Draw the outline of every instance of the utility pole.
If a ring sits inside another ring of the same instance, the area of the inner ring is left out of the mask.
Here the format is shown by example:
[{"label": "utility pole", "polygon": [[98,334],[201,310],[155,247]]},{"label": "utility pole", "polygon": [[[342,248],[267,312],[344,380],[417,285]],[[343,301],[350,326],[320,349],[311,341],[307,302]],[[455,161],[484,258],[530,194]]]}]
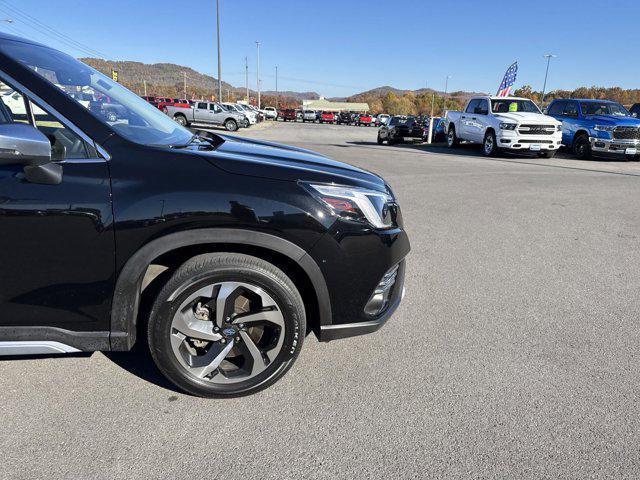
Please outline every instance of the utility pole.
[{"label": "utility pole", "polygon": [[448,80],[452,77],[448,75],[446,76],[445,89],[443,101],[443,115],[442,115],[444,118],[446,111],[447,96],[448,90]]},{"label": "utility pole", "polygon": [[230,90],[228,88],[227,90],[227,101],[230,102],[231,102]]},{"label": "utility pole", "polygon": [[183,87],[184,99],[187,99],[187,77],[186,72],[183,72],[184,85]]},{"label": "utility pole", "polygon": [[547,62],[545,76],[542,94],[541,103],[541,107],[544,102],[547,81],[549,69],[550,62],[551,58],[556,58],[557,56],[558,55],[550,54],[546,54],[542,56],[547,59]]},{"label": "utility pole", "polygon": [[220,32],[220,23],[219,4],[219,0],[216,0],[216,10],[217,32],[217,53],[218,75],[218,101],[222,101],[222,89],[221,68],[221,55]]},{"label": "utility pole", "polygon": [[147,96],[147,85],[146,80],[147,79],[143,80],[144,90],[144,96]]},{"label": "utility pole", "polygon": [[257,70],[256,74],[257,82],[257,107],[259,111],[261,107],[261,100],[260,77],[260,42],[256,40],[257,52]]},{"label": "utility pole", "polygon": [[278,89],[278,67],[276,64],[275,69],[275,75],[276,73],[275,80],[276,99],[276,103],[275,107],[277,111],[278,105],[278,96],[279,98]]},{"label": "utility pole", "polygon": [[249,86],[249,76],[248,63],[248,59],[249,58],[245,57],[245,74],[246,94],[246,100],[248,105],[250,103]]}]

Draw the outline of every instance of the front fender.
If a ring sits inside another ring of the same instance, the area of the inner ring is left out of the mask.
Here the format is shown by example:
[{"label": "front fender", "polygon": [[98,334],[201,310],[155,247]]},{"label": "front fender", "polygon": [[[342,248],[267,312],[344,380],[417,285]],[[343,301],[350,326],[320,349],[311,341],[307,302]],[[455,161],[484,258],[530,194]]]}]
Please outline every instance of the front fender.
[{"label": "front fender", "polygon": [[110,349],[115,351],[130,350],[136,342],[136,325],[143,280],[148,267],[155,259],[167,253],[184,247],[207,244],[228,244],[247,245],[264,248],[284,255],[294,261],[305,271],[313,286],[318,300],[320,320],[322,325],[331,323],[331,307],[329,294],[323,274],[313,259],[300,247],[279,237],[261,232],[239,229],[212,228],[208,229],[198,229],[172,233],[154,240],[139,249],[125,264],[116,283],[111,314]]}]

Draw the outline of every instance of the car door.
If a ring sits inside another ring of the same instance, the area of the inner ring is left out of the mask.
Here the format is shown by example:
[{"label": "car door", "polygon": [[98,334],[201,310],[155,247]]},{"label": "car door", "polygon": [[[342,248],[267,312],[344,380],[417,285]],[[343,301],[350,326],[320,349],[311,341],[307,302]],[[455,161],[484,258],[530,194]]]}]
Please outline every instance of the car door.
[{"label": "car door", "polygon": [[[0,286],[0,338],[53,338],[67,332],[79,338],[89,334],[79,332],[104,332],[104,341],[108,342],[111,303],[114,289],[115,251],[110,177],[107,161],[98,154],[93,143],[75,127],[51,114],[45,104],[35,106],[19,91],[21,106],[14,103],[15,115],[8,111],[5,123],[28,123],[41,131],[50,140],[52,160],[63,167],[62,182],[57,185],[34,183],[27,180],[20,165],[0,165]],[[8,85],[0,83],[0,88],[9,89]]]},{"label": "car door", "polygon": [[209,104],[210,112],[211,123],[218,125],[223,124],[227,116],[225,111],[219,104],[215,103]]},{"label": "car door", "polygon": [[467,117],[467,134],[470,140],[477,143],[483,142],[485,132],[488,126],[489,103],[487,99],[478,99],[477,104],[474,108],[470,118],[468,113],[466,113]]},{"label": "car door", "polygon": [[476,121],[475,110],[479,102],[479,99],[472,99],[468,104],[465,110],[461,113],[460,120],[460,131],[458,134],[459,138],[466,140],[473,140],[474,135],[472,122]]},{"label": "car door", "polygon": [[567,146],[571,146],[575,135],[581,125],[580,115],[578,101],[570,100],[565,102],[562,118],[562,143]]},{"label": "car door", "polygon": [[559,100],[552,103],[546,112],[546,114],[561,122],[562,122],[562,143],[566,145],[565,141],[569,139],[569,133],[570,125],[565,121],[566,119],[564,112],[567,102],[563,100]]},{"label": "car door", "polygon": [[209,113],[208,106],[207,102],[199,102],[195,104],[194,113],[194,121],[198,123],[208,123],[209,119]]}]

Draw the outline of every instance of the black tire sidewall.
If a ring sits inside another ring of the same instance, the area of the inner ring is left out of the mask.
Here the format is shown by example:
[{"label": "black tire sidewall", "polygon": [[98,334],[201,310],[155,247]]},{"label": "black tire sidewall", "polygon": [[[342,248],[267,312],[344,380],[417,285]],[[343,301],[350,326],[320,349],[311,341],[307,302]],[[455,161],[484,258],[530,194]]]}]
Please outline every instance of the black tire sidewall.
[{"label": "black tire sidewall", "polygon": [[[573,151],[574,155],[579,159],[588,159],[591,155],[591,151],[589,141],[587,135],[581,134],[575,141]],[[584,148],[583,153],[580,153],[580,145],[583,144]]]},{"label": "black tire sidewall", "polygon": [[[485,134],[484,140],[483,138],[482,148],[483,154],[488,157],[494,156],[497,152],[496,140],[496,136],[494,132],[490,131]],[[493,137],[493,147],[491,151],[487,153],[485,146],[486,140],[489,136]]]},{"label": "black tire sidewall", "polygon": [[[187,279],[181,278],[180,268],[159,294],[151,313],[148,332],[149,349],[160,371],[179,388],[194,395],[212,397],[229,397],[245,395],[264,389],[282,377],[292,365],[302,346],[305,334],[306,324],[302,302],[294,286],[294,293],[276,277],[262,270],[249,267],[230,266],[217,269],[213,271],[203,271]],[[285,336],[282,348],[278,355],[264,371],[252,378],[234,384],[218,385],[198,378],[188,372],[175,357],[170,340],[170,329],[174,314],[184,299],[191,293],[204,286],[225,281],[235,281],[253,284],[262,288],[275,300],[282,312],[285,322]],[[166,301],[176,291],[180,292],[172,302]]]}]

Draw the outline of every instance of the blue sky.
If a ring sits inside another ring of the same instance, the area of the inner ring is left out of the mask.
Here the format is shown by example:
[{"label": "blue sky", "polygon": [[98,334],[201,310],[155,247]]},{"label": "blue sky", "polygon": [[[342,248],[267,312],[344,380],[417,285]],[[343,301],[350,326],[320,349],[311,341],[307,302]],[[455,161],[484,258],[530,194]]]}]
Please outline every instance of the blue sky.
[{"label": "blue sky", "polygon": [[[459,0],[405,0],[401,2],[374,0],[221,0],[223,80],[237,86],[244,86],[244,57],[249,57],[251,87],[255,88],[256,39],[261,41],[261,73],[263,91],[275,88],[275,65],[280,66],[279,90],[314,91],[326,96],[344,96],[382,85],[413,89],[429,86],[443,91],[446,76],[451,75],[449,90],[495,91],[506,69],[514,60],[518,60],[520,68],[516,87],[529,83],[536,89],[542,89],[545,64],[543,54],[549,52],[559,55],[552,61],[548,89],[595,85],[640,88],[638,61],[640,5],[639,0],[598,1],[550,0],[527,1]],[[83,52],[43,34],[48,31],[42,24],[102,53],[110,59],[178,63],[205,73],[216,73],[215,0],[111,0],[103,4],[84,0],[0,0],[0,19],[12,18],[13,25],[0,22],[2,30],[21,33],[77,56],[88,56]],[[43,23],[26,22],[15,7]]]}]

